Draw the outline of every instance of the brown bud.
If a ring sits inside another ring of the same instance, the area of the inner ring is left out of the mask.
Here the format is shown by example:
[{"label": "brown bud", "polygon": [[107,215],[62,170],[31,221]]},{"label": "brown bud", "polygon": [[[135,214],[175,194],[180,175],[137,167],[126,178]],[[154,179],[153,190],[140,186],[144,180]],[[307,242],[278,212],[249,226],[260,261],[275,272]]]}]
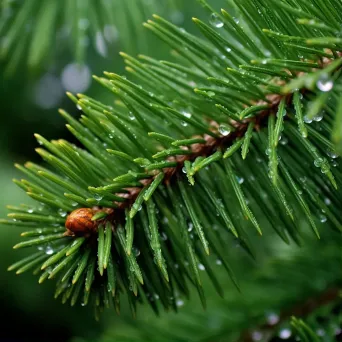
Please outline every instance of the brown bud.
[{"label": "brown bud", "polygon": [[98,224],[94,221],[92,221],[92,218],[96,211],[90,208],[80,208],[71,212],[68,216],[65,223],[65,227],[70,231],[76,234],[83,233],[85,233],[84,234],[93,232],[96,228]]}]

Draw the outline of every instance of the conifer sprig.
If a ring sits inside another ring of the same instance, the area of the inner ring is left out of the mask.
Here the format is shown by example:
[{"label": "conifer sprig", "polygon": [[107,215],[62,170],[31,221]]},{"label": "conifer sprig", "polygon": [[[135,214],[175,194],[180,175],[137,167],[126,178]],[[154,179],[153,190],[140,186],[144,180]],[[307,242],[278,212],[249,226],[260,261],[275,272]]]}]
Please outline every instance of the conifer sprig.
[{"label": "conifer sprig", "polygon": [[0,59],[8,62],[6,67],[7,73],[13,73],[23,59],[24,51],[28,51],[26,63],[30,69],[38,69],[46,62],[51,53],[58,57],[61,51],[61,46],[69,48],[72,52],[77,63],[81,64],[86,62],[87,51],[91,45],[101,57],[107,57],[110,53],[109,48],[119,41],[122,48],[132,52],[146,50],[146,42],[145,35],[141,33],[141,22],[155,11],[165,13],[165,7],[170,11],[176,11],[178,5],[176,0],[172,0],[162,5],[157,1],[137,1],[127,0],[123,2],[112,0],[75,0],[71,1],[47,0],[16,1],[4,0],[0,7],[1,22],[0,27],[0,33],[2,37]]},{"label": "conifer sprig", "polygon": [[[331,1],[308,8],[304,3],[289,11],[286,0],[279,6],[270,0],[235,1],[240,17],[234,20],[227,11],[216,12],[204,1],[200,1],[210,12],[210,24],[194,19],[206,39],[195,37],[158,16],[144,24],[172,47],[179,62],[171,63],[142,56],[135,58],[123,53],[129,72],[136,77],[137,83],[117,74],[106,72],[104,76],[94,78],[115,96],[114,106],[103,104],[85,95],[67,94],[83,112],[78,121],[61,109],[68,129],[85,148],[78,147],[63,140],[49,141],[38,135],[37,140],[42,146],[36,150],[49,166],[45,168],[31,163],[19,167],[30,180],[14,181],[42,205],[36,208],[18,207],[2,223],[30,227],[38,235],[14,247],[39,246],[40,252],[36,257],[16,264],[10,268],[43,268],[39,282],[58,276],[56,295],[75,304],[79,299],[85,304],[92,300],[98,313],[112,301],[117,311],[120,295],[126,292],[134,316],[137,302],[147,301],[157,314],[160,308],[153,299],[157,295],[163,308],[176,310],[175,291],[188,298],[191,285],[196,288],[203,305],[205,300],[198,269],[205,269],[218,293],[223,293],[208,258],[209,254],[220,260],[237,288],[237,283],[225,251],[236,239],[250,256],[255,254],[249,238],[254,234],[273,228],[285,243],[302,243],[303,228],[302,217],[318,238],[321,225],[327,221],[330,227],[341,232],[342,225],[337,210],[342,202],[336,190],[342,181],[341,168],[335,160],[339,156],[330,138],[338,142],[339,122],[334,123],[341,106],[339,102],[341,62],[339,38],[321,39],[338,18],[331,12],[334,19],[329,22],[319,16],[311,26],[300,18],[304,15],[316,16],[322,6],[329,14],[335,5]],[[67,233],[60,233],[66,225]]]}]

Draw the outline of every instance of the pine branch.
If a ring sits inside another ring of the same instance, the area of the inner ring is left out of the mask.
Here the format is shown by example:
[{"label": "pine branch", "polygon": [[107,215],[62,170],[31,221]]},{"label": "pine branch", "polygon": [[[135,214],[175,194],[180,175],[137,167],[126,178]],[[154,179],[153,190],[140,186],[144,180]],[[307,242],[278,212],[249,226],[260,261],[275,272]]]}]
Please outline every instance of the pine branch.
[{"label": "pine branch", "polygon": [[[257,328],[254,330],[260,332],[264,336],[272,336],[275,330],[285,322],[291,319],[295,329],[299,327],[296,323],[302,322],[301,320],[297,320],[293,317],[306,317],[320,308],[338,300],[340,296],[340,288],[335,287],[328,289],[318,296],[310,298],[303,303],[283,312],[278,316],[276,325],[274,322],[268,322]],[[256,340],[253,336],[253,332],[244,332],[239,339],[239,341],[244,342],[252,342]],[[315,334],[313,331],[311,338],[312,339]],[[318,336],[314,336],[317,337],[317,341],[319,341]],[[300,329],[298,329],[300,334]]]},{"label": "pine branch", "polygon": [[[123,2],[114,0],[106,1],[102,0],[96,1],[92,0],[72,1],[65,2],[56,0],[45,0],[17,1],[3,0],[0,9],[1,22],[0,27],[0,33],[3,38],[0,59],[5,60],[7,73],[13,73],[18,67],[26,56],[25,64],[31,69],[36,70],[50,58],[54,55],[58,56],[62,47],[71,47],[75,61],[79,64],[85,63],[88,50],[90,45],[101,57],[107,57],[109,53],[109,46],[115,44],[119,41],[121,47],[131,52],[146,50],[147,46],[145,35],[141,33],[141,22],[154,11],[165,13],[165,9],[175,11],[179,5],[175,0],[160,5],[158,1],[137,1],[127,0]],[[25,55],[24,48],[29,52]]]},{"label": "pine branch", "polygon": [[[199,20],[193,19],[207,40],[190,35],[158,16],[144,24],[173,49],[178,63],[158,61],[146,56],[132,57],[123,53],[128,72],[133,74],[140,84],[134,83],[123,76],[106,72],[104,78],[94,78],[116,96],[114,106],[109,106],[81,94],[67,94],[83,112],[79,122],[61,109],[60,114],[68,121],[67,128],[86,149],[61,140],[51,142],[36,134],[40,147],[36,150],[49,167],[29,163],[18,167],[29,179],[14,182],[42,205],[35,207],[11,207],[10,219],[0,223],[31,228],[23,235],[32,238],[14,247],[41,246],[41,252],[10,266],[19,273],[36,267],[40,282],[59,276],[55,296],[74,305],[83,293],[83,305],[93,300],[97,316],[111,301],[118,312],[121,293],[126,293],[133,315],[139,302],[148,302],[155,312],[159,314],[159,307],[152,298],[158,295],[163,308],[176,310],[175,291],[189,298],[191,286],[196,289],[204,307],[205,299],[199,269],[205,269],[218,293],[222,295],[223,291],[208,258],[209,253],[222,263],[235,286],[239,287],[225,250],[237,239],[245,251],[254,258],[255,252],[249,239],[251,235],[273,229],[285,243],[301,244],[303,240],[303,220],[319,238],[320,228],[325,221],[334,230],[342,232],[342,225],[338,212],[342,200],[336,190],[342,183],[341,167],[335,160],[338,156],[330,137],[339,145],[339,122],[333,124],[340,111],[341,78],[340,37],[324,36],[342,20],[335,15],[337,4],[330,2],[309,7],[305,3],[290,9],[284,0],[279,7],[273,0],[234,1],[240,12],[242,24],[237,24],[227,11],[217,13],[204,1],[200,1],[210,13],[210,26]],[[318,18],[313,22],[302,20],[301,15]]]}]

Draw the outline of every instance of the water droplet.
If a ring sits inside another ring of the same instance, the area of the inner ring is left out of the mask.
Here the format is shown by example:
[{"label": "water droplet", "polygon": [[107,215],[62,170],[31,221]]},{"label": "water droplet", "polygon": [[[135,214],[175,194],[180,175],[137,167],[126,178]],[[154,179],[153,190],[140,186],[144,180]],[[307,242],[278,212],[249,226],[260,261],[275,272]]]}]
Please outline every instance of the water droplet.
[{"label": "water droplet", "polygon": [[181,114],[188,118],[191,118],[192,114],[186,111],[187,110],[183,110],[182,109]]},{"label": "water droplet", "polygon": [[273,325],[277,324],[279,321],[279,316],[275,313],[270,313],[266,315],[267,320],[268,324]]},{"label": "water droplet", "polygon": [[233,17],[234,22],[237,24],[239,23],[239,19],[235,17]]},{"label": "water droplet", "polygon": [[279,337],[282,339],[288,339],[291,335],[292,334],[290,329],[286,328],[285,328],[281,330],[279,334]]},{"label": "water droplet", "polygon": [[135,256],[138,257],[140,254],[141,253],[139,249],[135,247],[133,247],[132,250]]},{"label": "water droplet", "polygon": [[91,73],[89,67],[85,65],[81,65],[76,63],[71,63],[66,66],[63,70],[61,76],[61,81],[64,88],[69,91],[76,93],[80,92],[84,92],[90,86],[91,80]]},{"label": "water droplet", "polygon": [[318,89],[324,92],[326,92],[330,91],[333,87],[333,82],[329,75],[325,73],[323,73],[317,82],[317,84],[316,84]]},{"label": "water droplet", "polygon": [[181,121],[181,125],[184,127],[188,126],[188,123],[184,121]]},{"label": "water droplet", "polygon": [[324,215],[319,215],[319,218],[321,223],[325,223],[327,221],[327,217]]},{"label": "water droplet", "polygon": [[221,124],[218,129],[220,134],[224,135],[222,136],[226,136],[231,132],[231,128],[227,125]]},{"label": "water droplet", "polygon": [[225,48],[225,49],[228,53],[232,51],[232,49],[228,47]]},{"label": "water droplet", "polygon": [[268,50],[264,50],[266,51],[263,51],[265,56],[268,57],[272,56],[271,55],[271,52]]},{"label": "water droplet", "polygon": [[130,120],[135,120],[135,117],[133,113],[131,111],[130,113],[129,111],[128,116]]},{"label": "water droplet", "polygon": [[222,28],[224,25],[223,21],[220,18],[216,13],[212,13],[210,16],[210,17],[209,21],[211,25],[217,28]]},{"label": "water droplet", "polygon": [[280,143],[282,145],[286,145],[288,142],[288,138],[285,136],[281,136]]},{"label": "water droplet", "polygon": [[252,340],[255,341],[261,341],[263,337],[263,336],[262,332],[258,331],[253,331],[252,334]]},{"label": "water droplet", "polygon": [[268,63],[267,59],[263,59],[261,62],[261,64],[265,65],[266,64]]},{"label": "water droplet", "polygon": [[78,206],[78,202],[73,201],[72,200],[71,205],[74,207]]},{"label": "water droplet", "polygon": [[51,246],[47,246],[45,250],[45,252],[48,256],[49,255],[53,254],[54,251],[52,247]]},{"label": "water droplet", "polygon": [[312,123],[313,120],[306,115],[305,114],[304,118],[303,118],[305,123]]},{"label": "water droplet", "polygon": [[179,308],[180,307],[184,305],[184,301],[180,299],[179,298],[176,302],[176,304]]},{"label": "water droplet", "polygon": [[193,228],[193,224],[190,222],[188,225],[188,231],[191,232]]},{"label": "water droplet", "polygon": [[53,108],[57,106],[60,102],[63,96],[63,89],[62,84],[59,78],[54,75],[47,73],[38,81],[34,88],[34,96],[36,104],[42,108],[47,109]]},{"label": "water droplet", "polygon": [[314,122],[315,121],[318,122],[322,120],[324,115],[324,112],[322,111],[318,113],[313,117]]},{"label": "water droplet", "polygon": [[244,178],[236,176],[237,180],[240,185],[244,183]]},{"label": "water droplet", "polygon": [[322,158],[318,158],[314,160],[314,165],[317,167],[321,167],[324,161],[324,159]]},{"label": "water droplet", "polygon": [[326,197],[324,200],[325,204],[329,206],[330,204],[331,206],[331,200],[330,199]]},{"label": "water droplet", "polygon": [[207,94],[209,97],[214,97],[216,95],[215,92],[212,91],[208,91]]},{"label": "water droplet", "polygon": [[165,241],[168,239],[167,234],[166,236],[165,232],[162,232],[161,235],[162,240]]},{"label": "water droplet", "polygon": [[61,217],[65,217],[67,214],[67,212],[66,211],[62,209],[58,209],[58,213]]},{"label": "water droplet", "polygon": [[118,32],[115,26],[113,25],[105,25],[103,30],[104,38],[109,42],[113,42],[117,40],[118,38]]},{"label": "water droplet", "polygon": [[202,271],[206,270],[205,269],[205,266],[204,265],[200,263],[199,265],[198,263],[198,268]]},{"label": "water droplet", "polygon": [[103,199],[103,195],[99,194],[94,194],[94,198],[98,201],[102,200]]},{"label": "water droplet", "polygon": [[329,157],[333,159],[339,158],[338,157],[338,153],[337,155],[336,151],[332,150],[327,150],[327,152],[326,152]]},{"label": "water droplet", "polygon": [[26,211],[29,213],[33,213],[35,211],[31,208],[30,208]]},{"label": "water droplet", "polygon": [[103,35],[102,32],[98,31],[95,35],[95,47],[97,51],[101,56],[106,57],[107,55],[107,46]]},{"label": "water droplet", "polygon": [[222,261],[219,259],[216,260],[216,265],[220,265],[218,266],[222,265]]}]

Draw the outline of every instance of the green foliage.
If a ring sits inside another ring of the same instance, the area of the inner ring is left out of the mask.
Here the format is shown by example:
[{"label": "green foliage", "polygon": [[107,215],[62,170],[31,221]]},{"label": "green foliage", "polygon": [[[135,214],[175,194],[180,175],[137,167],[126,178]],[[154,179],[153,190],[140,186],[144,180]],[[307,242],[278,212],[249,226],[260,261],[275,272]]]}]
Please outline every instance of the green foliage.
[{"label": "green foliage", "polygon": [[[342,263],[340,249],[341,237],[337,235],[325,234],[322,241],[315,241],[313,236],[307,236],[306,247],[287,246],[273,240],[274,245],[257,264],[251,265],[250,261],[239,254],[239,248],[234,248],[230,255],[232,262],[236,265],[242,291],[241,295],[237,294],[223,278],[219,280],[228,290],[223,298],[214,295],[209,297],[207,310],[203,311],[195,301],[186,302],[180,294],[176,298],[178,313],[165,313],[156,319],[150,309],[142,308],[143,311],[133,323],[129,315],[123,315],[115,325],[109,325],[103,335],[98,341],[104,342],[116,340],[123,341],[247,341],[295,341],[295,335],[301,336],[303,324],[294,319],[294,325],[290,324],[291,315],[306,316],[305,320],[314,332],[320,333],[318,341],[333,341],[341,325],[341,317],[340,313],[341,301],[338,294],[341,278],[336,270],[340,268]],[[301,339],[301,341],[316,341],[317,339]],[[219,263],[214,266],[219,269],[223,266]],[[258,249],[264,249],[263,245]]]},{"label": "green foliage", "polygon": [[179,5],[178,0],[164,1],[161,5],[160,1],[114,0],[73,0],[69,1],[59,0],[42,0],[20,1],[5,0],[1,2],[0,14],[1,18],[0,33],[2,37],[0,58],[8,61],[7,72],[12,72],[17,68],[27,49],[28,53],[26,62],[29,68],[34,69],[41,68],[41,64],[55,56],[59,57],[60,53],[66,48],[71,50],[77,63],[84,63],[89,44],[93,46],[98,53],[104,57],[108,55],[108,46],[114,44],[119,38],[121,47],[132,52],[146,50],[146,42],[145,35],[141,33],[141,22],[154,12],[165,13],[167,9],[175,12]]},{"label": "green foliage", "polygon": [[[31,238],[14,247],[39,246],[39,253],[10,267],[19,271],[32,269],[40,275],[39,282],[57,277],[56,297],[61,296],[63,302],[94,303],[97,316],[103,308],[113,305],[118,312],[121,295],[126,293],[133,316],[138,303],[147,302],[157,314],[162,306],[167,310],[177,310],[176,292],[187,299],[195,288],[203,306],[207,304],[199,270],[205,269],[218,294],[224,294],[219,280],[212,266],[214,260],[219,260],[238,290],[239,286],[226,250],[237,241],[246,253],[253,257],[257,254],[253,241],[265,232],[275,231],[285,243],[305,244],[307,224],[318,238],[327,227],[340,233],[342,228],[339,212],[341,197],[337,189],[342,183],[341,166],[335,160],[338,156],[335,146],[340,144],[339,128],[341,79],[340,37],[330,35],[341,27],[340,1],[313,2],[309,7],[306,2],[288,1],[258,0],[235,0],[238,15],[235,19],[226,11],[216,12],[204,1],[200,1],[210,13],[210,26],[198,19],[193,20],[206,39],[195,37],[156,15],[144,24],[172,48],[177,62],[158,61],[146,56],[135,58],[123,53],[128,71],[137,79],[135,83],[120,75],[105,72],[105,77],[94,77],[102,86],[114,94],[114,105],[107,105],[81,94],[67,94],[83,112],[78,121],[61,109],[60,114],[68,121],[67,127],[85,148],[80,147],[63,140],[49,141],[38,135],[37,139],[41,147],[36,150],[48,165],[42,166],[30,163],[18,167],[29,179],[14,182],[41,204],[34,207],[12,207],[8,218],[0,223],[29,227],[30,231],[24,234]],[[93,230],[80,235],[64,234],[66,217],[77,208],[93,208]],[[107,215],[95,213],[104,209]],[[156,295],[160,300],[158,305],[154,299]]]}]

